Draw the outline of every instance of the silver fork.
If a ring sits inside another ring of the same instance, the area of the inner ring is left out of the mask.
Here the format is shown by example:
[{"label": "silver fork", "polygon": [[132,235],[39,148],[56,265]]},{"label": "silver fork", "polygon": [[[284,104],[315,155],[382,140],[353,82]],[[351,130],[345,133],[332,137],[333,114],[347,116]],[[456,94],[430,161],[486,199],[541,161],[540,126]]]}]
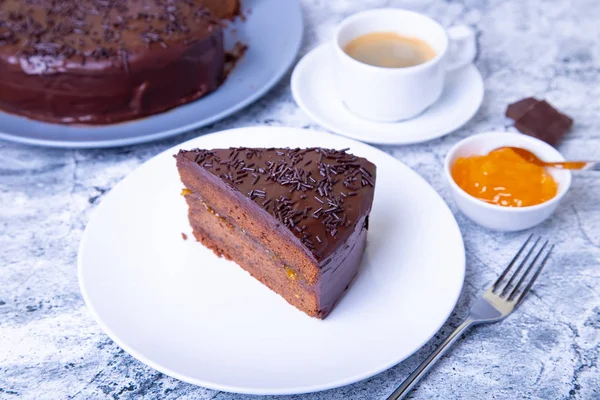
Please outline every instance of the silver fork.
[{"label": "silver fork", "polygon": [[[404,398],[414,387],[418,382],[447,351],[454,342],[469,328],[478,324],[497,322],[505,318],[520,305],[538,277],[546,263],[554,246],[548,247],[549,242],[545,241],[540,249],[539,245],[541,238],[536,239],[509,279],[508,274],[521,257],[528,247],[533,235],[530,235],[526,241],[500,276],[475,302],[472,306],[468,316],[444,342],[428,357],[424,360],[406,380],[389,396],[387,400],[395,400]],[[522,270],[533,254],[533,258],[523,273]],[[528,278],[536,265],[538,266],[532,276]]]}]

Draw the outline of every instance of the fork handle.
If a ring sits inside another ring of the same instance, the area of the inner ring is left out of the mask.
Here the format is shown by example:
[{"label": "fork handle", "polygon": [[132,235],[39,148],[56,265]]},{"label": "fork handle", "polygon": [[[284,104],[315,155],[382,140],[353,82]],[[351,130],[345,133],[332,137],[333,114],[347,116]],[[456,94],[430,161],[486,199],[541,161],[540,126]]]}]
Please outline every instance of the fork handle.
[{"label": "fork handle", "polygon": [[396,400],[404,398],[414,387],[418,382],[432,367],[448,350],[455,341],[468,329],[475,323],[471,318],[468,318],[460,324],[445,341],[436,348],[434,352],[425,359],[411,374],[386,400]]}]

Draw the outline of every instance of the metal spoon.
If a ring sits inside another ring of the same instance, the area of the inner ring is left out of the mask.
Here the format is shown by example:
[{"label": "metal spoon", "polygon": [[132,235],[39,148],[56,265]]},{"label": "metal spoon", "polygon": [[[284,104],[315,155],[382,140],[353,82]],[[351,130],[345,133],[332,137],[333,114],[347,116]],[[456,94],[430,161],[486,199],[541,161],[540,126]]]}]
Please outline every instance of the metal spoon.
[{"label": "metal spoon", "polygon": [[510,149],[516,153],[521,157],[527,161],[534,164],[544,167],[552,167],[561,169],[578,170],[591,170],[600,171],[600,162],[582,161],[551,162],[547,162],[540,159],[535,154],[528,150],[522,148],[516,147],[501,147],[503,148]]}]

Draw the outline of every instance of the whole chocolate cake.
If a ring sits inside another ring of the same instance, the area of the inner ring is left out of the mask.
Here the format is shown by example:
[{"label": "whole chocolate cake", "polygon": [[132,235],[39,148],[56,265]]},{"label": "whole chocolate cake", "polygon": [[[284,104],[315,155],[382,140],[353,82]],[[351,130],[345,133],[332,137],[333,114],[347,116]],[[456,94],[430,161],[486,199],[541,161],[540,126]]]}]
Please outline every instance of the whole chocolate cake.
[{"label": "whole chocolate cake", "polygon": [[234,148],[227,149],[180,151],[176,156],[177,165],[181,179],[186,188],[183,192],[189,207],[189,218],[195,237],[218,255],[234,261],[264,284],[279,294],[291,304],[311,316],[325,318],[356,275],[365,249],[368,221],[374,194],[376,167],[366,159],[354,156],[346,152],[319,148],[299,149],[267,149]]},{"label": "whole chocolate cake", "polygon": [[225,56],[223,46],[222,18],[232,18],[239,10],[239,0],[0,0],[0,110],[40,120],[59,123],[104,124],[130,120],[161,112],[197,99],[216,89],[224,79]]}]

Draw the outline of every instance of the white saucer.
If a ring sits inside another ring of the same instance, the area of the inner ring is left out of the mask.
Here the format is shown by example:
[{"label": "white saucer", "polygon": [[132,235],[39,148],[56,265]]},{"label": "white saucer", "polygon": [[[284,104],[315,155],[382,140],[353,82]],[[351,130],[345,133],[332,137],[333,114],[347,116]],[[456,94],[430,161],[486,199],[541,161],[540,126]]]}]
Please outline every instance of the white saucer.
[{"label": "white saucer", "polygon": [[[426,181],[400,161],[369,145],[335,135],[317,131],[261,126],[236,129],[202,136],[176,146],[149,160],[112,189],[94,212],[81,241],[78,262],[79,280],[83,296],[91,312],[107,335],[135,358],[164,373],[184,381],[218,390],[251,394],[291,394],[319,391],[353,383],[372,376],[402,361],[430,340],[451,313],[461,292],[465,270],[465,255],[461,233],[452,213],[442,199]],[[370,217],[367,247],[358,276],[329,317],[323,321],[311,318],[296,309],[232,262],[219,257],[193,239],[187,216],[188,208],[181,194],[182,185],[172,156],[181,148],[221,148],[229,146],[350,148],[351,153],[367,158],[377,165],[377,179],[373,207]],[[182,240],[182,232],[188,235],[189,240]]]},{"label": "white saucer", "polygon": [[384,123],[366,120],[349,111],[338,98],[332,78],[333,52],[332,43],[326,43],[313,50],[302,58],[293,71],[291,86],[294,99],[302,110],[317,123],[336,133],[369,143],[398,145],[418,143],[441,137],[463,126],[474,116],[482,103],[484,94],[484,85],[481,75],[475,66],[471,65],[449,74],[443,94],[437,102],[418,117],[405,121],[393,123]]}]

